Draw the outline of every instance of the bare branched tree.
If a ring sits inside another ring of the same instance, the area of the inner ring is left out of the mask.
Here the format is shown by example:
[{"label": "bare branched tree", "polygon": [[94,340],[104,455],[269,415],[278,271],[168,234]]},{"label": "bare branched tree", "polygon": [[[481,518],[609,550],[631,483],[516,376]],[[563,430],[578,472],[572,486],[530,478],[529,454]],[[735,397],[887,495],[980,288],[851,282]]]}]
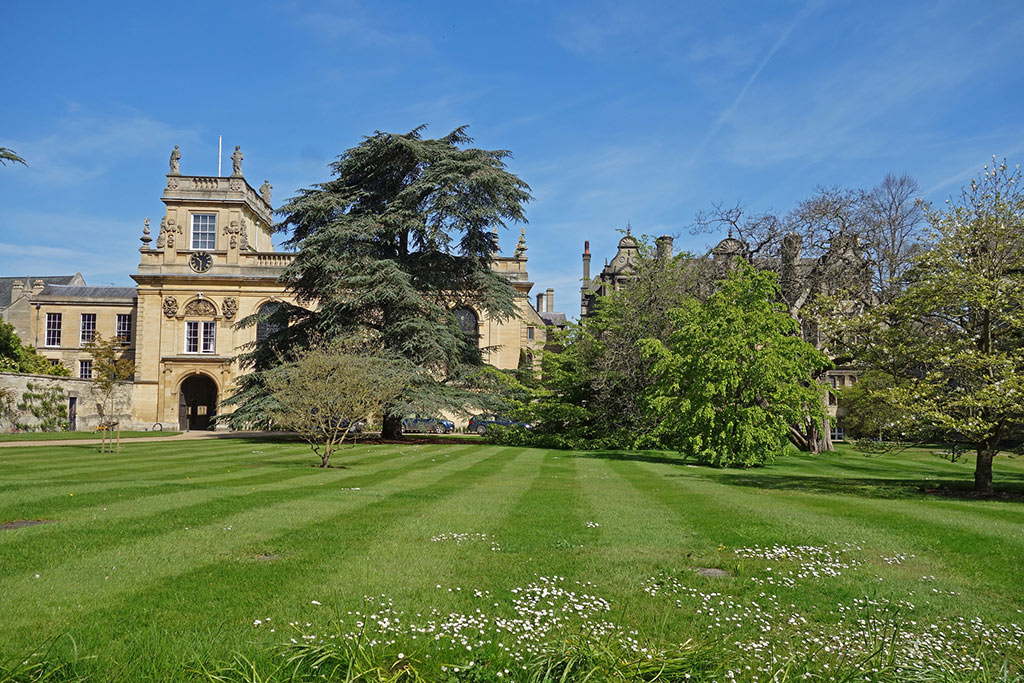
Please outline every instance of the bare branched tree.
[{"label": "bare branched tree", "polygon": [[782,238],[785,234],[785,227],[778,215],[770,211],[757,214],[749,213],[738,203],[728,207],[722,203],[715,203],[710,211],[702,211],[697,214],[691,229],[691,234],[720,234],[724,227],[730,236],[746,244],[747,256],[753,258],[778,256]]},{"label": "bare branched tree", "polygon": [[905,276],[914,258],[922,249],[922,228],[924,224],[924,215],[918,199],[919,187],[915,179],[907,175],[897,176],[891,173],[886,175],[882,182],[864,195],[861,200],[862,220],[861,242],[871,269],[873,291],[880,303],[888,303],[902,288]]}]

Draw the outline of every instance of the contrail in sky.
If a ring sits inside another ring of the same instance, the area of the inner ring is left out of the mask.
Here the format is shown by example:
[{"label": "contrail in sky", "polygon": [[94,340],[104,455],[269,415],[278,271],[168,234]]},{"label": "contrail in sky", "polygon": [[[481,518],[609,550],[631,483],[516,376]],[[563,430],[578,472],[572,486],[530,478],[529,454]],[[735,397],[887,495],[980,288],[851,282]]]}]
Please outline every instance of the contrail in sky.
[{"label": "contrail in sky", "polygon": [[716,135],[725,121],[738,107],[751,87],[775,54],[785,42],[796,27],[809,12],[809,5],[802,10],[775,42],[768,53],[753,72],[730,105],[719,114],[713,126],[697,147],[691,156],[690,161],[691,167],[696,161],[712,138]]}]

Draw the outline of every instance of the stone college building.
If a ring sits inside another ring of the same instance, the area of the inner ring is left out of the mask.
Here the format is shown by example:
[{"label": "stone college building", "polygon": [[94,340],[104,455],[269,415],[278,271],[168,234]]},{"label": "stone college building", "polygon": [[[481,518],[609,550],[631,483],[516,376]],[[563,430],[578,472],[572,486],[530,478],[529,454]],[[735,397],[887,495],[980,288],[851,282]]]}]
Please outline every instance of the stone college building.
[{"label": "stone college building", "polygon": [[[55,363],[66,364],[74,380],[37,376],[40,383],[57,383],[66,391],[72,428],[85,429],[95,426],[99,417],[91,396],[92,360],[84,347],[98,335],[119,340],[136,365],[134,382],[124,390],[122,426],[143,429],[211,429],[221,401],[234,391],[239,369],[233,359],[242,347],[268,331],[259,326],[237,329],[235,322],[288,299],[288,294],[278,279],[294,255],[273,250],[271,186],[266,180],[257,192],[242,175],[242,151],[236,146],[231,177],[182,175],[180,168],[181,152],[175,146],[161,199],[166,208],[153,237],[148,218],[142,233],[135,287],[88,287],[81,275],[0,277],[0,317],[14,326],[21,340]],[[517,368],[522,352],[532,359],[545,346],[548,325],[565,325],[565,314],[553,313],[553,290],[537,295],[536,308],[531,303],[532,282],[528,278],[525,236],[522,232],[512,257],[496,256],[493,268],[507,276],[517,290],[518,319],[498,322],[468,308],[455,311],[456,318],[467,331],[475,326],[487,362],[499,368]],[[1,381],[16,388],[21,379],[2,372]]]}]

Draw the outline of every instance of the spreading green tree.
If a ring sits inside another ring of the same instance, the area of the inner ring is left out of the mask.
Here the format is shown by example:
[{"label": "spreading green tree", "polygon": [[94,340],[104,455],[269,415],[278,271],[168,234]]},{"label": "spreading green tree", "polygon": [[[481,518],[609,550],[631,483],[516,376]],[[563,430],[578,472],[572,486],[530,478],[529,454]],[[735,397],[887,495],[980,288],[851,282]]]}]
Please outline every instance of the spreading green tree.
[{"label": "spreading green tree", "polygon": [[659,442],[703,462],[719,466],[751,466],[765,463],[784,450],[791,426],[807,419],[825,420],[821,385],[810,378],[830,364],[826,356],[800,338],[798,324],[779,301],[778,275],[769,271],[758,271],[740,261],[707,300],[691,299],[669,312],[673,329],[667,340],[652,339],[645,341],[645,352],[653,361],[653,383],[645,395],[658,423],[653,433]]},{"label": "spreading green tree", "polygon": [[[473,379],[483,362],[477,336],[462,330],[453,311],[462,307],[499,321],[516,315],[513,284],[490,268],[497,248],[497,230],[508,222],[524,221],[523,206],[530,198],[528,185],[505,168],[510,152],[469,147],[472,140],[461,127],[438,139],[423,139],[421,127],[405,134],[377,132],[340,156],[331,166],[334,178],[298,193],[278,211],[282,218],[276,229],[290,234],[286,244],[298,252],[281,277],[298,303],[279,306],[266,320],[277,328],[240,359],[243,366],[254,371],[244,376],[232,401],[237,407],[231,418],[232,425],[260,424],[270,407],[264,372],[275,365],[295,360],[302,351],[323,340],[355,339],[369,349],[408,360],[417,370],[405,394],[385,409],[383,436],[400,438],[402,416],[409,412],[434,414],[445,408],[461,409],[482,399],[473,389]],[[241,324],[256,324],[252,317]]]},{"label": "spreading green tree", "polygon": [[23,345],[13,326],[4,321],[0,321],[0,371],[11,372],[65,376],[71,375],[67,366],[62,363],[53,363],[30,347]]},{"label": "spreading green tree", "polygon": [[992,491],[992,464],[1001,449],[1020,443],[1024,418],[1024,193],[1021,171],[995,162],[963,189],[959,198],[940,209],[927,208],[926,217],[932,229],[931,244],[907,275],[908,285],[892,303],[878,307],[856,323],[854,336],[861,340],[859,358],[864,367],[889,378],[873,392],[873,401],[898,407],[908,424],[976,452],[974,488],[983,493]]}]

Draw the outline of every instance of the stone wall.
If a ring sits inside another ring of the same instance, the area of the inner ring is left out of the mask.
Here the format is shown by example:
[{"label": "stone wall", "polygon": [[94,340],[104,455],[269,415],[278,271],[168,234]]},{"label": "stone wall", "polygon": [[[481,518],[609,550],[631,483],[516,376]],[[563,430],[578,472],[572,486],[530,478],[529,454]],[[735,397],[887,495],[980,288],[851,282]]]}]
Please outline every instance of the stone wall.
[{"label": "stone wall", "polygon": [[[13,390],[15,405],[21,401],[29,383],[39,386],[56,386],[65,393],[64,404],[65,408],[69,407],[74,398],[76,416],[74,429],[78,431],[92,431],[100,424],[99,402],[101,398],[92,381],[68,377],[2,372],[0,376],[0,387]],[[120,420],[122,429],[132,429],[132,382],[119,383],[115,390],[114,408],[116,413],[115,417]],[[14,423],[38,424],[39,420],[30,414],[20,412],[13,420],[3,420],[2,427],[4,431],[10,430]],[[152,425],[140,425],[139,428],[147,428]]]}]

